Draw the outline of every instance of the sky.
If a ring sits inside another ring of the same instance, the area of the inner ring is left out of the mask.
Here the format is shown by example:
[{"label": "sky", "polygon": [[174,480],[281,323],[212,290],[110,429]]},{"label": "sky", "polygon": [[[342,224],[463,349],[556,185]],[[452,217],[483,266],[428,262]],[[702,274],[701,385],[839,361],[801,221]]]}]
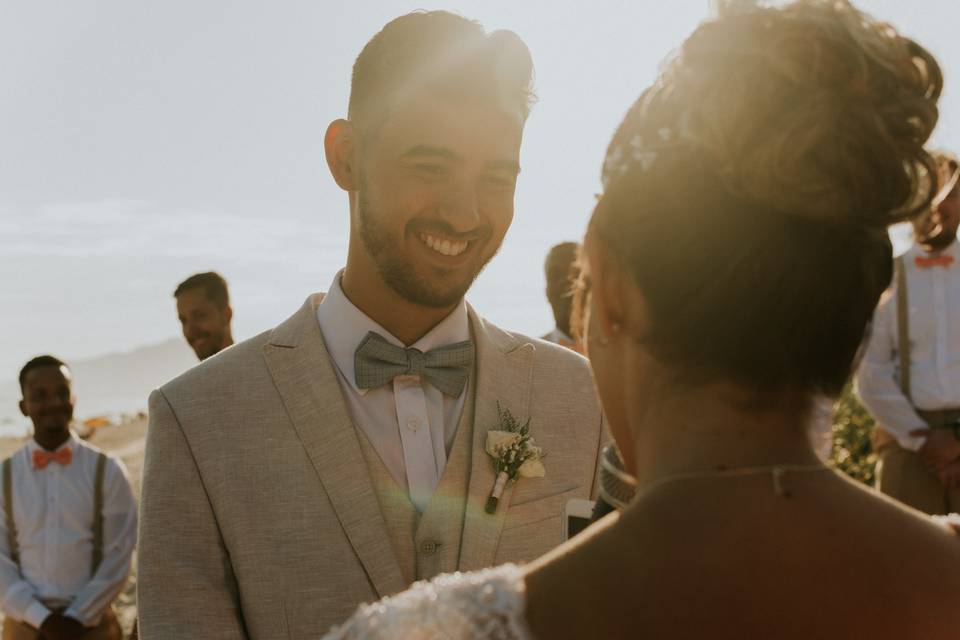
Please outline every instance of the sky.
[{"label": "sky", "polygon": [[[404,0],[276,0],[130,2],[126,0],[5,0],[0,11],[0,276],[0,379],[10,379],[31,356],[49,351],[70,361],[158,342],[179,333],[172,292],[178,282],[196,271],[216,269],[230,281],[237,338],[251,337],[290,316],[311,292],[325,290],[346,258],[348,202],[328,174],[321,144],[327,123],[345,115],[352,62],[366,41],[389,19],[418,8],[447,9],[481,21],[489,29],[512,28],[527,42],[535,63],[538,100],[525,129],[515,220],[502,249],[467,297],[481,313],[506,328],[538,336],[553,327],[543,292],[542,261],[551,244],[581,238],[596,194],[604,148],[627,107],[654,78],[660,61],[709,14],[708,0],[522,0],[495,0],[410,3]],[[960,67],[960,4],[952,0],[865,0],[857,4],[920,41],[939,58],[947,77],[936,144],[958,148],[960,133],[951,70]]]}]

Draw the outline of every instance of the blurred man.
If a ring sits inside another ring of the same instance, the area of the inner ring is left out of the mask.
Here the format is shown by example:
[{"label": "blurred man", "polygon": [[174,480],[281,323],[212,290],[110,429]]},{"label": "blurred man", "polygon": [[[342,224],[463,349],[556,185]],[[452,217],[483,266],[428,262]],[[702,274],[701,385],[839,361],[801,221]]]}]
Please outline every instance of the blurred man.
[{"label": "blurred man", "polygon": [[4,517],[0,521],[0,599],[5,617],[2,640],[121,640],[121,631],[111,604],[127,582],[136,535],[136,504],[122,464],[79,439],[69,429],[74,407],[71,374],[63,362],[51,356],[38,356],[25,365],[18,376],[23,396],[19,410],[33,422],[33,439],[2,463]]},{"label": "blurred man", "polygon": [[[486,33],[480,24],[444,11],[413,12],[389,22],[363,49],[354,66],[347,118],[330,123],[325,138],[326,159],[333,179],[344,192],[343,214],[351,220],[346,267],[333,278],[326,293],[315,295],[278,327],[237,345],[165,385],[152,395],[144,474],[138,594],[141,630],[146,640],[316,638],[365,603],[441,573],[533,559],[562,542],[559,516],[567,499],[591,496],[602,432],[602,417],[586,361],[568,350],[504,331],[481,317],[463,298],[482,268],[495,255],[513,219],[523,128],[530,107],[532,64],[527,47],[511,32]],[[485,447],[487,430],[506,424],[501,407],[528,421],[537,445],[549,453],[545,475],[500,482]]]},{"label": "blurred man", "polygon": [[230,305],[227,284],[224,278],[215,272],[206,272],[193,275],[178,285],[174,293],[179,319],[184,337],[201,361],[234,344],[231,330],[232,310]]},{"label": "blurred man", "polygon": [[856,378],[859,397],[877,421],[874,446],[878,454],[877,488],[884,493],[927,514],[943,514],[960,510],[960,264],[956,239],[960,215],[960,188],[956,183],[957,160],[952,155],[939,154],[941,181],[950,191],[936,202],[928,214],[914,221],[914,245],[896,261],[893,289],[881,300],[875,315],[870,341]]},{"label": "blurred man", "polygon": [[571,335],[570,325],[573,297],[571,292],[579,274],[576,260],[580,244],[573,242],[564,242],[552,247],[547,256],[544,267],[546,279],[546,295],[552,309],[555,321],[555,328],[541,339],[579,351],[577,344]]}]

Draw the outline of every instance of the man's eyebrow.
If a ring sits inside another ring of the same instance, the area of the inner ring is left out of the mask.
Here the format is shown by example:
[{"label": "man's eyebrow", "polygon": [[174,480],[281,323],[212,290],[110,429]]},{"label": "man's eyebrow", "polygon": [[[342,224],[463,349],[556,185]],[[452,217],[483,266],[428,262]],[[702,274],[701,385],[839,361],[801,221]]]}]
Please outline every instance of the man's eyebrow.
[{"label": "man's eyebrow", "polygon": [[460,155],[453,151],[447,148],[427,145],[417,145],[405,151],[402,155],[403,158],[412,158],[437,157],[451,161],[458,161],[462,159]]}]

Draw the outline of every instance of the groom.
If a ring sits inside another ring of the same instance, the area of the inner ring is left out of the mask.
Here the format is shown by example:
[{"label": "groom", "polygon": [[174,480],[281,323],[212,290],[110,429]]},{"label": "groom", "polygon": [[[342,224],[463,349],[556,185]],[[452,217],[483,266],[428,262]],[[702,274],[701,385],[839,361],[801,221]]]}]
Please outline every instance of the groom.
[{"label": "groom", "polygon": [[[139,594],[141,632],[144,640],[317,638],[361,604],[401,590],[414,581],[447,572],[533,559],[561,542],[561,513],[567,499],[591,497],[603,425],[586,360],[566,349],[506,332],[486,321],[463,300],[467,289],[498,249],[512,219],[522,133],[531,100],[532,63],[525,45],[512,32],[485,33],[479,24],[445,12],[408,14],[387,24],[365,47],[354,65],[348,119],[332,122],[324,140],[331,176],[349,196],[351,231],[346,268],[335,277],[326,295],[315,294],[287,321],[204,362],[152,394],[142,500]],[[488,430],[502,429],[498,406],[528,423],[534,442],[546,452],[543,476],[509,482],[493,514],[484,509],[497,478],[485,446]]]}]

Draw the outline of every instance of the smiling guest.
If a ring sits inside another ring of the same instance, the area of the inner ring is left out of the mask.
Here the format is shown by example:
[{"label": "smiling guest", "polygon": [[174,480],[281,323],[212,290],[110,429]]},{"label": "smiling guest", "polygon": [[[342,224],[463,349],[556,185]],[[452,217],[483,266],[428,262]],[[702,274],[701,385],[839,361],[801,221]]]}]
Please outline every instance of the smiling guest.
[{"label": "smiling guest", "polygon": [[[354,65],[348,117],[329,124],[324,143],[330,172],[349,202],[350,234],[346,268],[335,276],[326,295],[315,294],[285,323],[202,364],[153,394],[144,477],[139,594],[141,628],[146,638],[310,638],[348,616],[358,604],[401,590],[414,581],[442,573],[532,559],[562,542],[561,514],[567,499],[592,496],[603,423],[586,360],[572,351],[501,330],[482,318],[463,298],[474,280],[497,251],[512,221],[522,133],[531,102],[532,63],[527,48],[513,32],[486,33],[479,24],[446,12],[412,13],[390,22],[365,46]],[[502,434],[530,421],[528,432]]]},{"label": "smiling guest", "polygon": [[122,463],[77,438],[70,430],[75,401],[72,389],[72,376],[64,362],[46,354],[28,361],[19,374],[22,397],[20,411],[33,422],[33,439],[2,463],[3,516],[0,520],[0,602],[5,616],[3,640],[61,639],[66,640],[121,640],[122,633],[111,604],[127,582],[136,535],[136,505]]},{"label": "smiling guest", "polygon": [[229,303],[229,295],[226,280],[216,272],[206,272],[193,275],[178,285],[174,293],[178,315],[184,337],[201,361],[234,344],[231,328],[232,309]]}]

